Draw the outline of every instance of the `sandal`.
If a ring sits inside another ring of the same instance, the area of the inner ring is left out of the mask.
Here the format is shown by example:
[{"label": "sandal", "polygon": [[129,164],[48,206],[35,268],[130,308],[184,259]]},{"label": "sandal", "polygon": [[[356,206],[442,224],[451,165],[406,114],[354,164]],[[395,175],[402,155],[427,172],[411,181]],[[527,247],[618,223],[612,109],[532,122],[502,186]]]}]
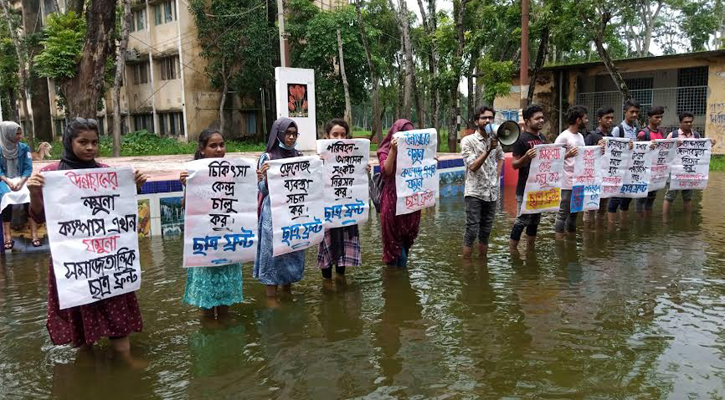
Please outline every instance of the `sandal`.
[{"label": "sandal", "polygon": [[41,240],[36,238],[37,239],[33,239],[31,243],[32,243],[32,246],[37,248],[42,246],[42,244]]},{"label": "sandal", "polygon": [[9,240],[11,241],[5,241],[4,244],[4,249],[7,250],[12,250],[14,246],[14,240]]}]

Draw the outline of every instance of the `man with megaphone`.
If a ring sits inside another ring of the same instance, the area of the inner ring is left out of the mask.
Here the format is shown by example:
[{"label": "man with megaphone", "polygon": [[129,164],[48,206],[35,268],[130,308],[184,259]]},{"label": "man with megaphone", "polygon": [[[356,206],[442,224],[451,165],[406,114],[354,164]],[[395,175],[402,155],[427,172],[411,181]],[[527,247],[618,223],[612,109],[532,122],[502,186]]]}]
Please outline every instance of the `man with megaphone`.
[{"label": "man with megaphone", "polygon": [[492,125],[495,114],[494,109],[484,105],[478,109],[474,117],[477,124],[476,132],[465,137],[461,141],[461,152],[466,168],[465,190],[464,195],[466,218],[466,225],[463,248],[463,259],[470,259],[473,251],[472,246],[478,236],[479,243],[479,252],[481,257],[486,257],[488,248],[488,242],[494,220],[500,187],[500,176],[504,158],[504,154]]}]

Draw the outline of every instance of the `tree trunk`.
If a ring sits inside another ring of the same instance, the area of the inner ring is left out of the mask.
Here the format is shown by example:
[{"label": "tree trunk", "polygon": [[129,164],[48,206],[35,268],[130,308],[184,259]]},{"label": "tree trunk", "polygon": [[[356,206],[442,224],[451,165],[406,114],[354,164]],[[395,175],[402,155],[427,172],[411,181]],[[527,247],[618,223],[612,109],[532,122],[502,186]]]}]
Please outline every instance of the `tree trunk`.
[{"label": "tree trunk", "polygon": [[219,105],[219,132],[224,138],[225,130],[225,114],[224,110],[227,97],[228,87],[228,77],[225,72],[225,68],[222,68],[223,81],[221,97]]},{"label": "tree trunk", "polygon": [[530,81],[529,88],[527,96],[527,104],[532,104],[532,102],[536,86],[537,76],[541,69],[544,63],[547,53],[548,49],[549,31],[549,26],[543,28],[541,35],[537,56],[532,74]]},{"label": "tree trunk", "polygon": [[367,35],[364,22],[362,17],[360,0],[356,0],[355,5],[357,13],[358,21],[360,27],[362,43],[365,51],[366,59],[370,73],[370,77],[372,85],[372,119],[371,134],[370,141],[373,137],[377,137],[377,143],[382,143],[382,131],[381,116],[379,92],[379,85],[377,73],[372,58],[369,44],[367,39]]},{"label": "tree trunk", "polygon": [[[430,124],[437,130],[437,136],[438,150],[440,151],[442,145],[440,134],[440,123],[439,119],[440,109],[440,93],[438,85],[437,50],[435,41],[431,41],[430,48],[428,54],[428,62],[430,85],[430,101],[429,114]],[[422,0],[418,0],[418,4],[423,22],[424,31],[429,37],[433,37],[437,28],[436,7],[435,0],[428,0],[428,12],[427,14]]]},{"label": "tree trunk", "polygon": [[84,45],[76,76],[64,82],[60,86],[67,103],[67,116],[71,119],[77,116],[88,118],[94,118],[97,114],[99,100],[103,94],[106,63],[108,57],[114,54],[115,46],[113,32],[115,28],[116,10],[116,0],[94,0],[89,3],[89,9],[85,12],[87,27]]},{"label": "tree trunk", "polygon": [[404,52],[404,47],[401,41],[401,50],[400,54],[397,58],[398,70],[398,100],[396,114],[395,118],[405,118],[409,119],[409,116],[406,116],[406,112],[404,107],[405,101],[404,102],[405,94],[405,68],[401,59],[402,55]]},{"label": "tree trunk", "polygon": [[[8,25],[9,33],[15,49],[18,62],[19,84],[18,89],[20,93],[21,106],[25,119],[27,132],[23,132],[28,135],[28,145],[35,150],[34,139],[33,119],[30,115],[28,107],[28,75],[28,65],[25,57],[27,53],[24,49],[25,40],[21,41],[18,35],[17,28],[13,23],[10,12],[10,5],[4,0],[0,0],[0,5],[3,9],[4,14]],[[19,117],[17,122],[20,123]]]},{"label": "tree trunk", "polygon": [[473,74],[475,66],[477,63],[477,58],[474,58],[472,54],[470,63],[468,67],[467,76],[467,87],[468,91],[467,102],[467,118],[465,122],[467,128],[473,120],[473,115],[475,107],[475,92],[473,78]]},{"label": "tree trunk", "polygon": [[607,49],[604,48],[603,43],[604,32],[606,31],[606,26],[612,15],[606,12],[600,16],[599,26],[593,36],[593,39],[598,53],[618,89],[624,98],[625,101],[631,98],[628,88],[618,69],[614,64],[613,61],[609,55]]},{"label": "tree trunk", "polygon": [[404,59],[404,78],[404,87],[402,111],[400,117],[406,119],[410,120],[412,113],[412,96],[413,76],[414,70],[413,66],[412,51],[409,28],[407,10],[405,0],[398,0],[399,7],[398,14],[398,21],[401,31],[401,48]]},{"label": "tree trunk", "polygon": [[344,92],[345,100],[345,113],[344,118],[347,123],[351,128],[353,126],[352,121],[352,109],[348,81],[346,75],[344,63],[344,58],[343,45],[340,31],[338,28],[336,31],[337,41],[339,56],[339,65],[340,75],[342,80]]},{"label": "tree trunk", "polygon": [[8,102],[10,103],[10,107],[9,114],[12,118],[13,121],[19,121],[19,114],[17,106],[17,98],[15,94],[15,90],[9,88],[8,93]]},{"label": "tree trunk", "polygon": [[123,79],[125,68],[125,61],[129,37],[129,28],[131,21],[131,8],[130,4],[131,0],[122,0],[124,14],[120,22],[121,34],[121,38],[118,50],[116,62],[116,70],[114,80],[113,97],[113,110],[114,114],[113,123],[113,157],[120,157],[121,137],[121,105],[120,98],[121,84]]},{"label": "tree trunk", "polygon": [[453,153],[457,152],[457,118],[460,113],[459,96],[459,92],[458,87],[462,70],[463,54],[465,44],[464,29],[464,18],[466,10],[466,4],[467,0],[462,0],[458,1],[454,0],[453,4],[454,8],[454,22],[457,34],[457,46],[454,53],[453,62],[454,78],[451,83],[450,92],[450,112],[449,121],[448,144],[449,152]]},{"label": "tree trunk", "polygon": [[651,43],[653,30],[659,14],[662,8],[664,0],[658,0],[655,11],[652,14],[649,5],[649,0],[640,5],[641,17],[644,24],[644,36],[642,40],[642,48],[640,56],[645,57],[649,56],[649,50]]}]

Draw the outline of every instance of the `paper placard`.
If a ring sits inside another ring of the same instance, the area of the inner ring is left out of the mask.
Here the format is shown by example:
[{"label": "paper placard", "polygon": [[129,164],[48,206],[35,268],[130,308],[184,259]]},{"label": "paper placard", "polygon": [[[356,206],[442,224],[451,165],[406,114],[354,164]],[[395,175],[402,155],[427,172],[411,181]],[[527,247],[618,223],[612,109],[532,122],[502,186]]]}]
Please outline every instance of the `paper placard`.
[{"label": "paper placard", "polygon": [[138,250],[136,189],[133,168],[101,168],[42,172],[46,182],[43,188],[46,220],[60,309],[83,305],[138,290],[141,283],[141,268]]},{"label": "paper placard", "polygon": [[650,184],[648,191],[655,191],[665,188],[668,179],[670,175],[671,167],[674,161],[676,141],[675,139],[658,139],[654,141],[655,143],[655,152],[652,163]]},{"label": "paper placard", "polygon": [[580,146],[575,161],[570,211],[574,213],[582,211],[598,210],[599,206],[602,187],[601,169],[602,151],[602,147],[597,145],[592,146]]},{"label": "paper placard", "polygon": [[709,176],[709,167],[711,156],[711,141],[708,139],[677,139],[677,143],[675,161],[672,167],[670,189],[675,190],[703,189],[706,188]]},{"label": "paper placard", "polygon": [[184,230],[184,267],[205,267],[250,261],[255,259],[258,242],[257,196],[258,186],[255,161],[246,159],[231,159],[214,158],[191,161],[185,164],[187,172]]},{"label": "paper placard", "polygon": [[602,161],[602,193],[601,198],[620,197],[621,190],[624,180],[631,158],[630,139],[626,138],[605,137],[605,152]]},{"label": "paper placard", "polygon": [[369,213],[369,188],[367,168],[369,162],[370,146],[370,141],[366,139],[327,139],[317,141],[317,151],[324,164],[323,171],[325,208],[324,206],[325,228],[335,228],[363,223],[367,221]]},{"label": "paper placard", "polygon": [[398,146],[396,164],[396,175],[395,179],[397,192],[396,215],[408,214],[426,208],[434,206],[438,195],[439,187],[436,156],[437,148],[437,133],[435,129],[423,129],[395,133],[394,138],[398,138]]},{"label": "paper placard", "polygon": [[270,196],[273,231],[273,255],[277,256],[305,249],[320,243],[324,238],[324,200],[323,165],[322,160],[316,157],[298,157],[266,161],[270,166],[267,172],[267,180]]},{"label": "paper placard", "polygon": [[530,169],[524,192],[523,200],[520,214],[532,214],[544,212],[555,212],[559,210],[561,199],[561,189],[563,178],[564,159],[566,151],[563,145],[557,144],[543,144],[534,146],[537,155],[531,160]]},{"label": "paper placard", "polygon": [[654,151],[651,147],[651,142],[647,141],[641,141],[639,142],[634,142],[629,162],[629,166],[626,171],[623,184],[620,190],[620,197],[633,198],[640,198],[647,197],[649,189],[648,189],[651,178],[651,168]]}]

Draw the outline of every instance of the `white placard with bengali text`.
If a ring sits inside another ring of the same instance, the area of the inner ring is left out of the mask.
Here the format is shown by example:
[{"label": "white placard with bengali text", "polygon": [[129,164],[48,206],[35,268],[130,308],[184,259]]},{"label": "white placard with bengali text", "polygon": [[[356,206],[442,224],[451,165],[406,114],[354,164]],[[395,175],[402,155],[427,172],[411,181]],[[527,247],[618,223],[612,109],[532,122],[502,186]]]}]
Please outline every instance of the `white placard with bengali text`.
[{"label": "white placard with bengali text", "polygon": [[537,155],[531,160],[529,173],[524,192],[520,214],[535,214],[545,212],[555,212],[559,210],[561,199],[561,188],[564,177],[564,161],[566,150],[562,144],[543,144],[534,146]]},{"label": "white placard with bengali text", "polygon": [[674,161],[675,153],[676,139],[655,139],[655,153],[653,157],[653,161],[651,171],[651,179],[648,191],[655,191],[665,188],[670,174],[672,164]]},{"label": "white placard with bengali text", "polygon": [[439,187],[436,156],[437,148],[437,133],[435,129],[423,129],[395,133],[394,138],[398,138],[398,146],[396,164],[396,175],[395,179],[397,192],[396,215],[408,214],[426,208],[435,206],[438,195]]},{"label": "white placard with bengali text", "polygon": [[324,182],[324,194],[325,206],[324,210],[325,222],[325,228],[335,228],[363,223],[367,221],[369,213],[369,188],[367,168],[369,162],[370,146],[370,141],[366,139],[326,139],[317,141],[317,151],[324,164],[323,170]]},{"label": "white placard with bengali text", "polygon": [[267,172],[268,186],[270,195],[273,233],[273,255],[277,256],[305,249],[320,243],[324,238],[324,204],[323,161],[317,156],[307,156],[266,161],[270,166]]},{"label": "white placard with bengali text", "polygon": [[44,172],[45,183],[43,190],[46,220],[60,309],[88,304],[138,290],[141,283],[141,268],[138,248],[136,187],[132,167],[119,168],[101,168]]},{"label": "white placard with bengali text", "polygon": [[602,186],[601,168],[602,152],[602,147],[597,145],[592,146],[580,146],[575,161],[570,210],[573,213],[583,211],[598,210],[601,196]]},{"label": "white placard with bengali text", "polygon": [[605,137],[605,152],[601,163],[602,169],[602,193],[601,198],[605,198],[620,197],[621,190],[629,165],[631,158],[631,151],[630,146],[631,140],[627,138]]},{"label": "white placard with bengali text", "polygon": [[254,260],[258,244],[258,229],[257,202],[258,186],[255,160],[211,158],[192,161],[184,165],[189,174],[186,185],[185,216],[184,223],[184,267],[210,267]]},{"label": "white placard with bengali text", "polygon": [[706,189],[709,176],[709,167],[711,156],[711,143],[710,139],[678,139],[676,150],[675,160],[671,172],[671,178],[670,189],[675,190]]},{"label": "white placard with bengali text", "polygon": [[651,142],[647,141],[639,141],[633,143],[633,148],[631,152],[631,158],[626,172],[624,178],[624,182],[620,190],[620,197],[631,198],[640,198],[647,197],[649,190],[649,183],[651,179],[651,170],[653,159],[655,152],[651,147]]}]

